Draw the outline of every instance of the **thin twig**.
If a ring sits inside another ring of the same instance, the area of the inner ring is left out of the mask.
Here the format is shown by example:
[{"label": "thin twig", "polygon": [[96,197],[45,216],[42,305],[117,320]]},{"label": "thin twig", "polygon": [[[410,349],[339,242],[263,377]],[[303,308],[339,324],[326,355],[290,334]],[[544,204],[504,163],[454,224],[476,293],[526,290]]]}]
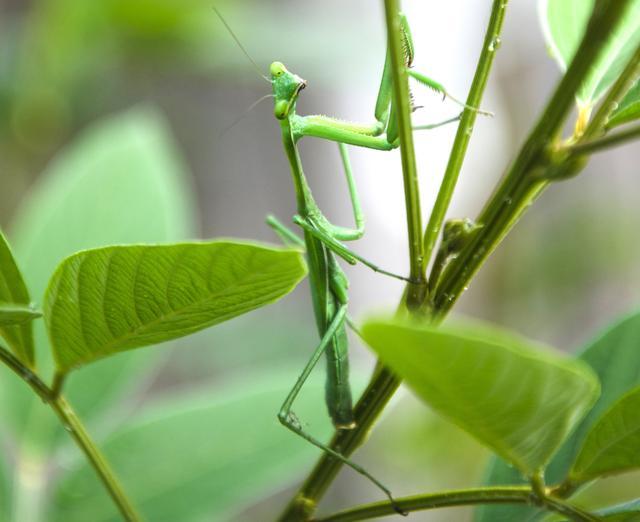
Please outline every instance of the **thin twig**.
[{"label": "thin twig", "polygon": [[624,145],[631,141],[636,140],[640,137],[640,125],[636,125],[620,131],[610,133],[600,138],[579,142],[573,145],[566,147],[566,151],[572,156],[589,155],[620,145]]},{"label": "thin twig", "polygon": [[124,519],[129,522],[138,522],[142,520],[129,500],[110,466],[89,435],[69,403],[60,395],[55,396],[52,389],[45,384],[40,377],[27,367],[7,349],[0,345],[0,360],[29,385],[40,398],[51,407],[58,417],[65,429],[71,436],[84,454],[108,492]]},{"label": "thin twig", "polygon": [[[535,494],[530,486],[495,486],[445,491],[429,494],[423,494],[395,499],[393,503],[389,501],[385,501],[361,505],[324,517],[316,518],[313,522],[353,522],[391,515],[397,512],[394,507],[401,509],[404,513],[450,507],[457,507],[469,505],[500,504],[531,504],[535,498]],[[539,501],[545,509],[562,514],[577,522],[589,522],[598,521],[597,517],[563,500],[546,496]]]},{"label": "thin twig", "polygon": [[476,69],[465,105],[461,120],[459,124],[440,189],[424,234],[424,248],[423,271],[427,268],[446,215],[462,167],[477,115],[477,111],[471,108],[480,106],[485,88],[497,50],[500,46],[500,36],[507,5],[507,0],[494,0],[490,17]]}]

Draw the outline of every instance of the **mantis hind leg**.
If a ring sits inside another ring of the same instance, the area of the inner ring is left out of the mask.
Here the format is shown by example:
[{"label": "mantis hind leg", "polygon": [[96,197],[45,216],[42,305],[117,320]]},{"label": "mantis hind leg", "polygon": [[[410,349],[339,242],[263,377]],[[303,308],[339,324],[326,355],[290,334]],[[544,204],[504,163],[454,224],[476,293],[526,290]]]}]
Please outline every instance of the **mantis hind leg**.
[{"label": "mantis hind leg", "polygon": [[[344,324],[346,316],[347,304],[342,304],[338,308],[320,342],[283,404],[278,414],[278,419],[280,423],[294,433],[351,468],[358,473],[365,477],[381,490],[395,506],[395,501],[389,489],[362,467],[343,455],[332,449],[305,431],[296,415],[292,410],[292,406],[304,383],[322,355],[330,344],[332,339]],[[403,513],[400,509],[396,508],[399,513]]]}]

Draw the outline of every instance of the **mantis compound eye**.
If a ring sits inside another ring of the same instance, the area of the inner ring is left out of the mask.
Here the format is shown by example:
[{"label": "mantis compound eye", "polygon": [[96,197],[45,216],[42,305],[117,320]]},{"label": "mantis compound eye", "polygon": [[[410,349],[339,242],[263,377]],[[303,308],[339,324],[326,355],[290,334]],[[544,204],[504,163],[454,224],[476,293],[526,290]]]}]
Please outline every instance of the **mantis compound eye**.
[{"label": "mantis compound eye", "polygon": [[282,100],[277,102],[276,103],[274,107],[274,114],[277,119],[281,120],[287,117],[288,103]]},{"label": "mantis compound eye", "polygon": [[286,70],[285,66],[280,62],[273,62],[270,66],[270,72],[273,77],[279,77],[283,75]]}]

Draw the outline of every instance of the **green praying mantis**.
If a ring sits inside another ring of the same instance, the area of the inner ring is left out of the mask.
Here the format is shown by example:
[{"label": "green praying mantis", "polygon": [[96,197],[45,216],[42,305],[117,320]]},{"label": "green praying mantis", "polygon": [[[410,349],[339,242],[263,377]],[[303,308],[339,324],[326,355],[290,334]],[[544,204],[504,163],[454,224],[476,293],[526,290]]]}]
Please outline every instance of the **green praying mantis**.
[{"label": "green praying mantis", "polygon": [[[375,122],[368,124],[353,123],[321,115],[300,116],[296,112],[296,105],[301,91],[307,86],[307,82],[277,61],[270,64],[270,77],[265,77],[272,85],[275,118],[279,121],[283,146],[288,159],[296,195],[298,212],[292,221],[302,229],[303,239],[273,216],[267,216],[267,222],[286,244],[303,248],[306,252],[312,300],[318,332],[321,339],[278,413],[278,420],[290,430],[370,480],[393,502],[391,491],[365,469],[306,432],[292,409],[295,400],[311,372],[322,356],[326,354],[327,368],[325,399],[329,415],[336,429],[347,430],[355,427],[349,376],[348,341],[347,337],[348,279],[338,263],[338,257],[350,264],[361,263],[379,273],[406,281],[410,279],[384,270],[355,253],[343,243],[362,238],[365,228],[364,218],[347,149],[349,145],[384,151],[399,147],[396,108],[392,100],[392,84],[390,54],[388,48],[374,111]],[[305,135],[337,142],[348,189],[355,225],[351,228],[334,225],[325,217],[315,201],[304,173],[297,143]],[[461,105],[484,114],[489,114],[467,106],[450,95],[442,85],[410,69],[413,61],[414,48],[406,16],[400,14],[406,68],[410,77]],[[224,19],[216,9],[216,13],[246,56],[257,67]],[[448,120],[430,125],[417,126],[413,129],[431,129],[460,119],[459,115]]]}]

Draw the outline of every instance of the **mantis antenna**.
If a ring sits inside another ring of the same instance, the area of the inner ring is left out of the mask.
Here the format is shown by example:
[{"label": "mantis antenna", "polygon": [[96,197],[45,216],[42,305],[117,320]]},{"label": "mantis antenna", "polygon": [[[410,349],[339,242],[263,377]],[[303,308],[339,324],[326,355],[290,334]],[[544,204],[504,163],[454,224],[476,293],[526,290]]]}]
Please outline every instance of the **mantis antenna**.
[{"label": "mantis antenna", "polygon": [[214,6],[211,6],[225,27],[240,49],[247,58],[251,63],[257,72],[263,79],[269,83],[273,83],[270,79],[262,73],[259,67],[249,54],[229,25],[218,9]]},{"label": "mantis antenna", "polygon": [[275,96],[272,94],[266,94],[254,102],[238,116],[237,116],[233,122],[227,125],[222,129],[218,135],[218,140],[222,137],[237,124],[250,112],[258,105],[263,101],[269,98],[273,98]]}]

